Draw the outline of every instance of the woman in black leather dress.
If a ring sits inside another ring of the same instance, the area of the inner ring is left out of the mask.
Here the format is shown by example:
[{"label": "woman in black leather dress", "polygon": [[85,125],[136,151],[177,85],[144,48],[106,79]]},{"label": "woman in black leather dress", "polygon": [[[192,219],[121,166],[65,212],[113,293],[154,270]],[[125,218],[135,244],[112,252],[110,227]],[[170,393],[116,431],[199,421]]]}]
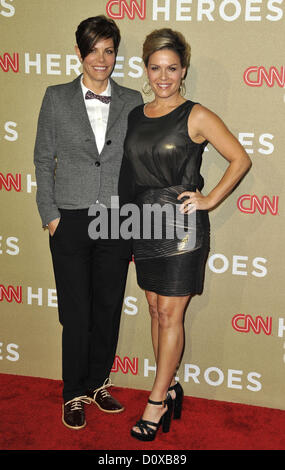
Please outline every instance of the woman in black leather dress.
[{"label": "woman in black leather dress", "polygon": [[[143,47],[143,58],[150,87],[155,96],[153,101],[135,108],[130,114],[119,185],[120,202],[133,202],[140,208],[141,222],[146,223],[142,213],[146,204],[168,204],[174,208],[179,204],[181,215],[169,220],[167,216],[161,218],[163,238],[135,239],[133,245],[138,284],[145,290],[151,316],[153,345],[157,368],[155,381],[146,407],[142,417],[131,430],[131,435],[141,440],[153,440],[161,423],[164,433],[169,430],[172,408],[174,407],[173,418],[180,418],[183,393],[180,383],[174,383],[175,372],[180,361],[184,343],[183,316],[191,295],[202,293],[205,265],[209,250],[209,227],[208,210],[216,206],[235,186],[250,166],[250,159],[242,147],[218,116],[203,106],[183,98],[181,90],[189,66],[190,48],[181,34],[170,29],[161,29],[148,34]],[[205,146],[209,141],[230,164],[220,181],[208,195],[202,195],[203,179],[200,173],[201,160]],[[196,230],[193,243],[188,243],[193,234],[191,225],[185,237],[168,239],[165,235],[167,226],[181,224],[181,216],[185,229],[185,216],[195,211]]]}]

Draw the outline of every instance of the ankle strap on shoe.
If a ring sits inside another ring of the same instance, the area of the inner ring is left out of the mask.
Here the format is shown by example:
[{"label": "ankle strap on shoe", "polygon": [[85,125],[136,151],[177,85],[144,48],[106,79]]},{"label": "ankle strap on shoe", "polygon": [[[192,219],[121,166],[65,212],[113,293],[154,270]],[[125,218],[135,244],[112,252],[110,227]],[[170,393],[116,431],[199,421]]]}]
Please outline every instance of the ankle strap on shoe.
[{"label": "ankle strap on shoe", "polygon": [[168,391],[174,390],[175,389],[177,384],[174,385],[168,388]]},{"label": "ankle strap on shoe", "polygon": [[166,399],[162,401],[154,401],[150,399],[148,399],[148,403],[155,405],[163,405],[165,408],[167,400]]},{"label": "ankle strap on shoe", "polygon": [[168,390],[168,391],[175,390],[176,392],[176,389],[182,389],[182,388],[179,382],[176,382],[175,385],[169,387]]}]

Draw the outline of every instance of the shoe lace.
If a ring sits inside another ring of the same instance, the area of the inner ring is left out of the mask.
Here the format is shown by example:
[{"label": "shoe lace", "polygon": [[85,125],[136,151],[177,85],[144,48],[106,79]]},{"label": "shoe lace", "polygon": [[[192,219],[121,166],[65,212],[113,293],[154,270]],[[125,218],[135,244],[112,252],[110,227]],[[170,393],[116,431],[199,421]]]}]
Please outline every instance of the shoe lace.
[{"label": "shoe lace", "polygon": [[70,408],[72,412],[73,411],[78,410],[82,410],[83,406],[83,403],[88,404],[92,403],[91,402],[91,400],[89,397],[85,396],[79,396],[81,397],[77,397],[67,402],[66,404],[71,404]]},{"label": "shoe lace", "polygon": [[96,397],[97,393],[99,393],[100,392],[103,398],[107,398],[107,397],[111,396],[109,392],[110,391],[106,389],[114,384],[112,384],[110,378],[108,378],[104,381],[103,385],[95,390],[94,391],[94,400]]}]

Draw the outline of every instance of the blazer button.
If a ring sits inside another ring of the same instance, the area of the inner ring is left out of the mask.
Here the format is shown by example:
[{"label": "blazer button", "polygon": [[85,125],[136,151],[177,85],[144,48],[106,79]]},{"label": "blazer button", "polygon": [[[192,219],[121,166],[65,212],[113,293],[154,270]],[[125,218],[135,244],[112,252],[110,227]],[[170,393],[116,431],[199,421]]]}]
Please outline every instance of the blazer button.
[{"label": "blazer button", "polygon": [[96,161],[95,164],[96,167],[99,167],[100,166],[100,162],[98,161]]},{"label": "blazer button", "polygon": [[112,142],[113,141],[109,140],[105,143],[108,145],[110,145]]}]

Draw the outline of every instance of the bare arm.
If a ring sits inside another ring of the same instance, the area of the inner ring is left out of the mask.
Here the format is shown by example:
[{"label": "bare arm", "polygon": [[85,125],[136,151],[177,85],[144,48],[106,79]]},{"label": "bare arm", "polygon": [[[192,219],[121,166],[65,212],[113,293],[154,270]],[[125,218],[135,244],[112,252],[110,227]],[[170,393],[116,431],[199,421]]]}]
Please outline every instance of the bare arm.
[{"label": "bare arm", "polygon": [[186,213],[188,204],[195,204],[195,208],[204,210],[213,208],[226,196],[227,196],[251,166],[251,161],[244,149],[234,135],[228,129],[223,122],[217,115],[201,105],[195,105],[189,117],[188,124],[188,131],[192,140],[197,143],[201,143],[206,140],[210,142],[217,150],[229,163],[229,165],[221,179],[215,187],[211,190],[207,196],[203,196],[199,191],[192,193],[187,191],[181,194],[178,199],[189,195],[189,199],[185,200],[184,204]]}]

